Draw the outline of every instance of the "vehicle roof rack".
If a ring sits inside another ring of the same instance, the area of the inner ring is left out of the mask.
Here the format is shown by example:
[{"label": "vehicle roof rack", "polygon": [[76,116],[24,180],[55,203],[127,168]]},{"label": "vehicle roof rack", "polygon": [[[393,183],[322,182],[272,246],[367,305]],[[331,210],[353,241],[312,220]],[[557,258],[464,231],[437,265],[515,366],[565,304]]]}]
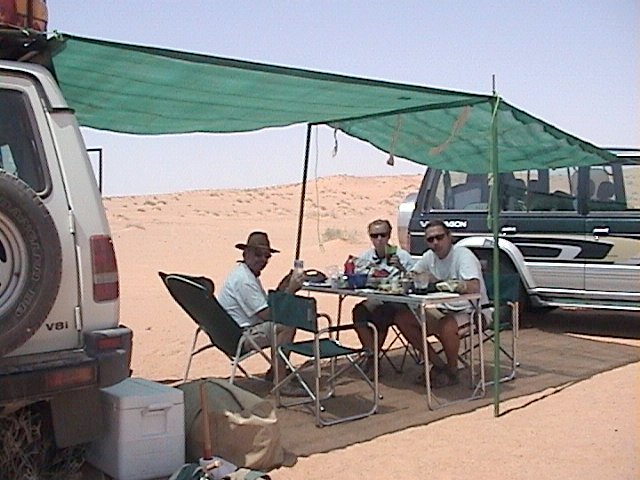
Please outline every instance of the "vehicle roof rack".
[{"label": "vehicle roof rack", "polygon": [[9,60],[13,61],[34,63],[42,65],[49,69],[55,75],[52,60],[55,51],[62,47],[63,41],[56,41],[58,35],[25,28],[19,28],[6,25],[0,23],[0,60]]},{"label": "vehicle roof rack", "polygon": [[34,56],[45,51],[48,47],[47,37],[46,33],[29,29],[13,28],[9,26],[0,25],[0,59],[4,60],[23,61],[28,61]]},{"label": "vehicle roof rack", "polygon": [[612,153],[615,154],[618,159],[625,163],[636,163],[640,164],[640,148],[628,147],[602,147],[608,150]]}]

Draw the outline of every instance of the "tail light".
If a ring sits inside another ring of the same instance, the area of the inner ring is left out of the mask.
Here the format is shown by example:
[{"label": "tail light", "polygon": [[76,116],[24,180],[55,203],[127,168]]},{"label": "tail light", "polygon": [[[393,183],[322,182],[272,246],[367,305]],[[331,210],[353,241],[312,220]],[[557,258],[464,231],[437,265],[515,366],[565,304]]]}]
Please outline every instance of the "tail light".
[{"label": "tail light", "polygon": [[97,374],[96,367],[91,364],[89,365],[84,365],[69,369],[65,369],[49,371],[43,374],[44,384],[47,390],[53,391],[68,388],[95,384],[97,381]]},{"label": "tail light", "polygon": [[93,278],[93,297],[96,302],[112,300],[117,299],[119,295],[119,287],[117,265],[112,241],[110,236],[106,235],[97,235],[90,238],[91,257]]},{"label": "tail light", "polygon": [[128,327],[121,326],[121,327],[102,330],[96,330],[85,334],[85,346],[87,351],[91,356],[95,356],[101,354],[111,351],[120,350],[130,351],[132,343],[132,332]]}]

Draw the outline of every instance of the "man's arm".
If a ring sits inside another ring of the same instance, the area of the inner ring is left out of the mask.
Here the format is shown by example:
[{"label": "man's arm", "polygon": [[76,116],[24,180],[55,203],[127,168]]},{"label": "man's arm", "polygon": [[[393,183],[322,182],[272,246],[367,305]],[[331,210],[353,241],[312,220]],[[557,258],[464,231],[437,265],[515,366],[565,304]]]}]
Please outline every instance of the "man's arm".
[{"label": "man's arm", "polygon": [[481,284],[480,280],[482,273],[482,271],[479,260],[471,250],[464,249],[461,253],[460,261],[458,269],[459,276],[462,280],[462,284],[459,293],[469,293],[473,294],[481,292]]},{"label": "man's arm", "polygon": [[464,280],[460,281],[462,282],[459,293],[463,294],[468,293],[472,294],[479,293],[481,288],[479,279],[475,279]]},{"label": "man's arm", "polygon": [[256,314],[261,320],[266,321],[270,321],[270,314],[269,309],[268,307],[264,309],[256,313]]}]

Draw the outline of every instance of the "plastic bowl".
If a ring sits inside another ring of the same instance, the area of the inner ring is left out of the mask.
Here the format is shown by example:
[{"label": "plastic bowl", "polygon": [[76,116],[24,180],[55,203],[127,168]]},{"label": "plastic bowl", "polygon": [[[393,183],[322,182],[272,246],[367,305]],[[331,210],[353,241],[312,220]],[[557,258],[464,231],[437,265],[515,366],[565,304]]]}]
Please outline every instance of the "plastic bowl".
[{"label": "plastic bowl", "polygon": [[357,273],[353,274],[347,275],[347,279],[348,287],[353,289],[362,288],[366,287],[367,284],[368,274],[364,273]]}]

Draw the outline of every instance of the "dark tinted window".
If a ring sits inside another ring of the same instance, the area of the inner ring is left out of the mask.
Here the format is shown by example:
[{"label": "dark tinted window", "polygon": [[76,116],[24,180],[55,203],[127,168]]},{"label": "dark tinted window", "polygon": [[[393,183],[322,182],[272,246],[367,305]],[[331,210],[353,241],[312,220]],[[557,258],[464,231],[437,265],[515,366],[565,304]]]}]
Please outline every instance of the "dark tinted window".
[{"label": "dark tinted window", "polygon": [[589,172],[590,178],[589,182],[590,186],[589,209],[592,211],[615,211],[636,210],[640,209],[640,165],[606,165],[602,166],[591,166]]},{"label": "dark tinted window", "polygon": [[45,189],[45,177],[43,172],[39,146],[35,132],[32,112],[26,98],[20,92],[12,90],[0,90],[0,168],[22,179],[36,191],[42,193]]},{"label": "dark tinted window", "polygon": [[[500,174],[500,195],[499,204],[502,211],[510,212],[545,211],[575,211],[577,204],[576,198],[577,186],[577,167],[544,170],[526,170]],[[430,210],[488,210],[493,181],[490,176],[483,174],[474,175],[457,172],[442,171],[438,177],[434,194],[430,200]]]}]

